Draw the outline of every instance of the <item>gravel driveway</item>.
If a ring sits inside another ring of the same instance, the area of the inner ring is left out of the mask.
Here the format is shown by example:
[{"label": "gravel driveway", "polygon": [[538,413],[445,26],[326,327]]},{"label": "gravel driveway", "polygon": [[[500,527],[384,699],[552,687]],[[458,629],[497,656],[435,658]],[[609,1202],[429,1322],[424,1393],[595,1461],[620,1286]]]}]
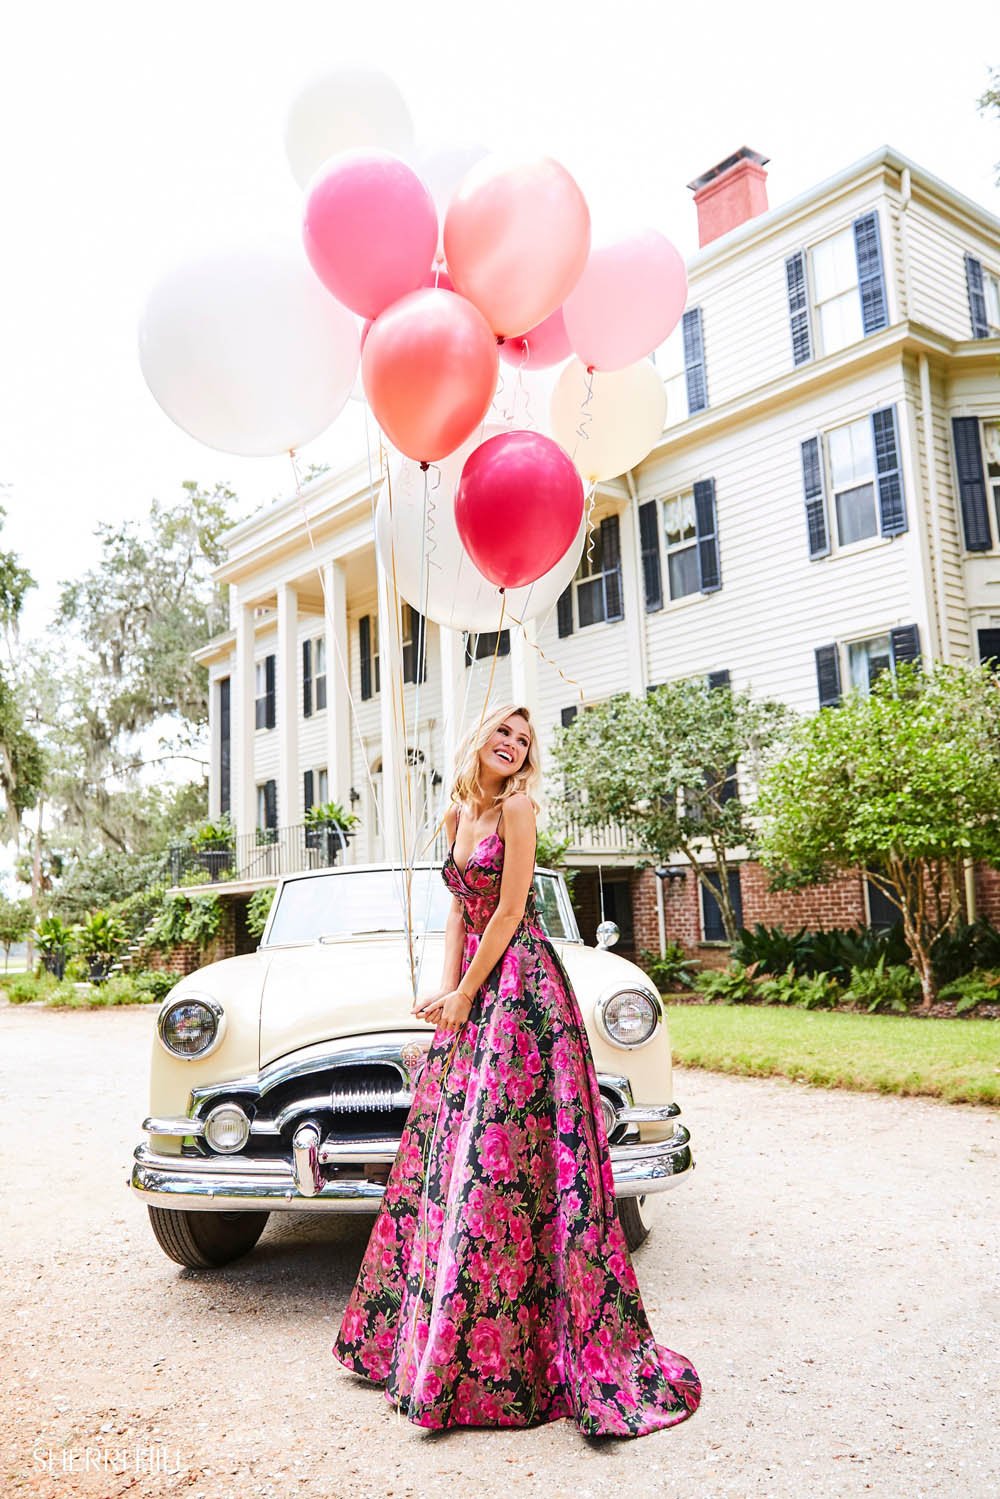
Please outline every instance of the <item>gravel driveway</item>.
[{"label": "gravel driveway", "polygon": [[395,1415],[382,1393],[344,1370],[328,1352],[370,1228],[370,1218],[275,1214],[253,1256],[219,1272],[184,1271],[163,1257],[125,1180],[146,1105],[146,1075],[155,1008],[76,1012],[0,1007],[4,1208],[0,1430],[0,1489],[8,1495],[181,1495],[220,1499],[505,1495],[606,1499],[608,1495],[773,1496],[986,1499],[1000,1490],[996,1347],[1000,1114],[969,1106],[817,1090],[797,1084],[676,1069],[674,1083],[699,1163],[691,1179],[656,1201],[654,1233],[634,1260],[655,1335],[693,1358],[705,1385],[702,1406],[689,1423],[633,1441],[588,1441],[567,1420],[521,1432],[423,1431]]}]

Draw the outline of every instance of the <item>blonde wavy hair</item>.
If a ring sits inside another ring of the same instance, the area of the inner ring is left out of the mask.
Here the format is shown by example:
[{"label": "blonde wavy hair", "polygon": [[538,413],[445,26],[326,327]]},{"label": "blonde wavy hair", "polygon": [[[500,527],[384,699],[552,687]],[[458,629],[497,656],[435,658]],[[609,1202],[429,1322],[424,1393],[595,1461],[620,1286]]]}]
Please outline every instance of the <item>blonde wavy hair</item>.
[{"label": "blonde wavy hair", "polygon": [[519,792],[527,795],[537,814],[541,807],[532,792],[541,779],[541,764],[539,740],[528,707],[508,703],[484,718],[481,724],[467,734],[456,751],[454,780],[451,789],[450,800],[463,805],[484,799],[485,793],[479,779],[480,753],[500,725],[507,719],[516,715],[527,721],[529,732],[529,747],[522,767],[508,778],[495,804]]}]

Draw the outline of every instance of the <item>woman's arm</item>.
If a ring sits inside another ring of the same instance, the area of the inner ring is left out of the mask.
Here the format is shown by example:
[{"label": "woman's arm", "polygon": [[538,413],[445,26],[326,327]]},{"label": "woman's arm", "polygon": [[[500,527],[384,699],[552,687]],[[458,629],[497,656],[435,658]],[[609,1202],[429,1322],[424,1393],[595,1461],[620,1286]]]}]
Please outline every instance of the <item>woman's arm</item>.
[{"label": "woman's arm", "polygon": [[453,899],[447,919],[445,933],[444,955],[440,991],[442,995],[457,989],[461,975],[461,964],[464,948],[466,931],[461,900],[456,895]]}]

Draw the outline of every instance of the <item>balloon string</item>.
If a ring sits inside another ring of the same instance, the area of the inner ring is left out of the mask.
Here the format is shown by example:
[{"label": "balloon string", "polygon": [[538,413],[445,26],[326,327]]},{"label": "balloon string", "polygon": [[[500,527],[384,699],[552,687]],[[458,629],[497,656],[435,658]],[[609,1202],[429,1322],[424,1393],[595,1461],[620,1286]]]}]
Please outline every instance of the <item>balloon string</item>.
[{"label": "balloon string", "polygon": [[588,410],[592,403],[594,394],[594,373],[593,369],[587,369],[587,383],[585,396],[580,408],[580,418],[575,433],[578,440],[571,456],[575,459],[580,441],[589,441],[590,437],[589,428],[593,421],[593,413]]},{"label": "balloon string", "polygon": [[549,657],[539,644],[529,636],[524,619],[518,619],[513,613],[510,617],[519,625],[525,642],[538,654],[542,661],[552,668],[567,685],[577,690],[581,703],[585,700],[585,694],[581,684],[565,672],[553,658]]},{"label": "balloon string", "polygon": [[592,520],[595,503],[595,486],[592,482],[588,487],[585,498],[586,510],[586,531],[587,539],[586,543],[587,565],[588,574],[593,575],[593,560],[595,548],[595,542],[594,537],[596,529]]}]

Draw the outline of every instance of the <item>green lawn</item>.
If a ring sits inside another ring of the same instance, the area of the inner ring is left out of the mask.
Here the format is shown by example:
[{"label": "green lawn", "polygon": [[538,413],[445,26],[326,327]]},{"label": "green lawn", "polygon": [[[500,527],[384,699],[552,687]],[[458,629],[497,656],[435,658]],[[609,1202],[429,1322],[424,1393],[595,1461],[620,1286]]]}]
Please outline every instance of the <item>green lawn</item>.
[{"label": "green lawn", "polygon": [[751,1076],[778,1075],[820,1086],[937,1097],[947,1101],[994,1105],[1000,1103],[1000,1021],[961,1020],[797,1010],[777,1007],[706,1004],[668,1004],[667,1013],[674,1063]]}]

